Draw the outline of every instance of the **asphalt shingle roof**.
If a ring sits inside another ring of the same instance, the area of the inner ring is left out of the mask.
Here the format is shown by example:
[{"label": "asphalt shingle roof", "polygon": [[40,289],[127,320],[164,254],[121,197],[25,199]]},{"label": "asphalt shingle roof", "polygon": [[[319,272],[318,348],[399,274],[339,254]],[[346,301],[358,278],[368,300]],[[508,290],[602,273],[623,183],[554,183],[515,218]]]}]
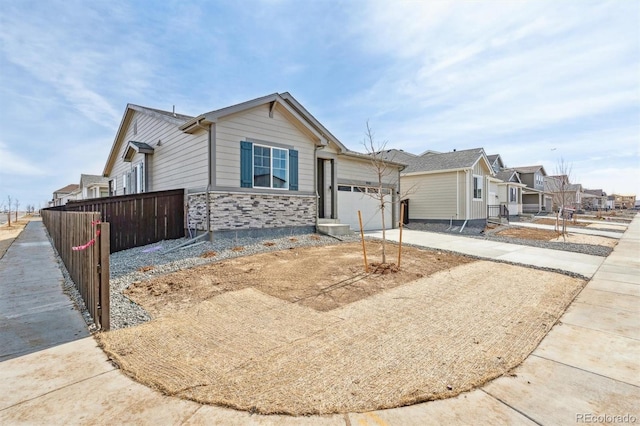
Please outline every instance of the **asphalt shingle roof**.
[{"label": "asphalt shingle roof", "polygon": [[76,184],[70,184],[66,186],[55,191],[53,192],[57,193],[68,194],[78,189],[80,185]]},{"label": "asphalt shingle roof", "polygon": [[485,151],[481,148],[475,148],[473,149],[463,150],[437,154],[431,153],[413,158],[408,164],[408,166],[403,173],[422,172],[427,172],[443,170],[450,170],[470,168],[477,162],[479,158]]},{"label": "asphalt shingle roof", "polygon": [[515,170],[520,173],[534,173],[544,167],[541,165],[534,165],[534,166],[514,167],[511,169]]},{"label": "asphalt shingle roof", "polygon": [[377,154],[385,161],[390,161],[405,164],[409,164],[417,158],[419,157],[414,154],[410,153],[401,150],[395,149],[390,150],[382,151]]},{"label": "asphalt shingle roof", "polygon": [[109,178],[99,175],[95,175],[81,174],[80,184],[84,187],[86,187],[93,184],[101,184],[108,183]]},{"label": "asphalt shingle roof", "polygon": [[510,182],[512,177],[515,172],[516,174],[515,170],[507,169],[497,172],[495,177],[505,182]]}]

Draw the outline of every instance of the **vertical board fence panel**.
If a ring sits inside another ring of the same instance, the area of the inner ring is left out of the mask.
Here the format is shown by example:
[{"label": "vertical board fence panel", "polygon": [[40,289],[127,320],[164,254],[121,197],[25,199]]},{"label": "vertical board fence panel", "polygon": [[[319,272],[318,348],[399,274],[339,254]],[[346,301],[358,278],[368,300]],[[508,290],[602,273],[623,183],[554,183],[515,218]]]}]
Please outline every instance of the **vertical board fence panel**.
[{"label": "vertical board fence panel", "polygon": [[[109,305],[109,244],[110,228],[108,223],[100,223],[100,213],[94,212],[70,212],[49,210],[45,209],[41,213],[43,222],[53,241],[54,245],[66,267],[90,314],[98,327],[104,330],[108,330],[110,326],[109,316],[110,312]],[[73,247],[81,248],[73,251]]]},{"label": "vertical board fence panel", "polygon": [[66,205],[43,210],[56,211],[67,211],[100,212],[102,221],[110,223],[110,247],[111,253],[164,240],[180,238],[185,236],[184,209],[184,190],[180,189],[101,198],[79,201],[70,201]]}]

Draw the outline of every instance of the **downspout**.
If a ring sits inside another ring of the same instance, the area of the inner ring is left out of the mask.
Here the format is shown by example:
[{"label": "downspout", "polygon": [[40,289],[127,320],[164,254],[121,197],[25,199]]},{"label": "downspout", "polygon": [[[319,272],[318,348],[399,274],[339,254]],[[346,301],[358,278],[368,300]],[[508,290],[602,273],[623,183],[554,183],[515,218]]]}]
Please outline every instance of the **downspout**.
[{"label": "downspout", "polygon": [[465,220],[459,232],[461,233],[464,229],[469,219],[470,213],[470,205],[469,201],[470,187],[470,181],[468,176],[470,171],[471,170],[467,169],[465,170],[466,186],[466,192],[465,203],[466,209],[465,207],[466,213]]},{"label": "downspout", "polygon": [[470,170],[466,168],[465,173],[466,184],[465,211],[465,220],[469,220],[468,219],[470,215],[470,202],[469,204],[470,199],[469,194],[470,196],[470,183],[469,174]]},{"label": "downspout", "polygon": [[196,122],[196,126],[206,131],[207,131],[207,170],[208,180],[207,184],[205,197],[206,207],[206,230],[210,243],[213,239],[212,238],[210,223],[210,191],[212,179],[211,172],[211,150],[212,138],[211,125],[206,127],[201,125],[202,118]]},{"label": "downspout", "polygon": [[456,171],[456,220],[458,216],[459,217],[459,176],[459,171]]}]

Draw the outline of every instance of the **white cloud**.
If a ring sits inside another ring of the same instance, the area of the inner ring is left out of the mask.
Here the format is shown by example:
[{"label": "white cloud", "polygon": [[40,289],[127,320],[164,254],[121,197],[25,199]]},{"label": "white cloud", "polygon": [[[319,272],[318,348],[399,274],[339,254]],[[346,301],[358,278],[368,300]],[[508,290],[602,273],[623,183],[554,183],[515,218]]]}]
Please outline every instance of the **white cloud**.
[{"label": "white cloud", "polygon": [[0,175],[9,176],[13,175],[28,176],[38,176],[46,174],[40,165],[33,163],[26,159],[21,155],[10,151],[6,144],[0,141]]},{"label": "white cloud", "polygon": [[126,23],[127,15],[117,5],[109,3],[107,10],[100,10],[100,4],[88,4],[56,3],[52,2],[45,7],[39,6],[31,9],[5,4],[0,29],[0,51],[8,61],[54,89],[81,114],[97,124],[109,127],[116,125],[120,119],[120,109],[112,106],[113,95],[122,92],[133,93],[142,91],[149,87],[148,79],[152,74],[153,68],[148,60],[153,51],[150,45],[140,40],[133,34],[125,38],[118,32],[116,24]]}]

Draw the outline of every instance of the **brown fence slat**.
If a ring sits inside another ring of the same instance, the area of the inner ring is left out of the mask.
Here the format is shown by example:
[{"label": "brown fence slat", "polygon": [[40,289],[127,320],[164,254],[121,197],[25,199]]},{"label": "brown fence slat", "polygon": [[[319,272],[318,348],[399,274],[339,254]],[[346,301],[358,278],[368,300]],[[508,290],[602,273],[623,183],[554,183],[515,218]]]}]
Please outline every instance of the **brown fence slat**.
[{"label": "brown fence slat", "polygon": [[[97,326],[105,330],[109,328],[109,234],[109,223],[98,224],[101,216],[99,212],[70,212],[48,209],[41,211],[43,222],[49,233],[57,250],[86,306]],[[85,245],[95,238],[95,243],[82,250],[73,250],[72,247]],[[97,235],[97,230],[107,229],[106,234]]]},{"label": "brown fence slat", "polygon": [[185,234],[184,217],[184,189],[153,192],[112,197],[107,197],[81,201],[70,201],[66,205],[45,209],[45,211],[55,211],[100,212],[102,221],[110,223],[110,247],[111,253],[168,239],[182,238]]}]

